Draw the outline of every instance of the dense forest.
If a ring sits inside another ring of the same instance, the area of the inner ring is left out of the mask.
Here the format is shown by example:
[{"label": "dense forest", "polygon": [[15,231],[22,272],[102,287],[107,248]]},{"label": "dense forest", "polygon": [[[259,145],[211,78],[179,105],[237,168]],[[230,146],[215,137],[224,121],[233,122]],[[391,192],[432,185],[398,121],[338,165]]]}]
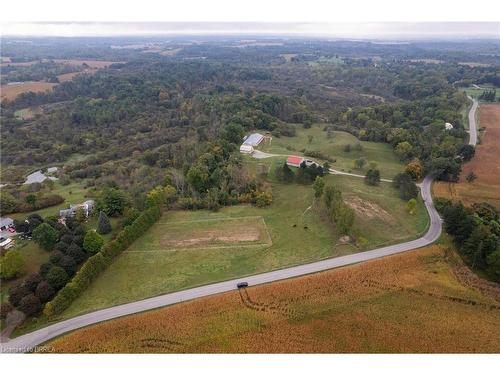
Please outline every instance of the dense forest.
[{"label": "dense forest", "polygon": [[[2,40],[3,53],[14,63],[39,59],[106,59],[117,62],[90,74],[83,73],[45,93],[28,92],[2,104],[2,180],[11,183],[22,182],[24,167],[44,167],[55,164],[64,166],[59,174],[62,180],[80,180],[93,187],[121,186],[140,204],[142,194],[167,180],[173,182],[188,206],[206,206],[209,193],[217,196],[221,204],[255,199],[266,188],[248,174],[239,160],[231,155],[247,131],[258,129],[277,137],[294,137],[297,127],[307,127],[314,123],[323,123],[326,130],[344,130],[363,140],[389,143],[402,161],[416,164],[439,179],[457,180],[461,161],[469,157],[472,151],[463,146],[466,135],[462,110],[469,104],[466,96],[457,89],[458,85],[476,82],[498,85],[498,73],[488,54],[493,48],[488,42],[471,44],[464,42],[447,43],[379,44],[367,42],[288,41],[272,40],[265,43],[246,44],[236,39],[193,41],[172,40],[169,44],[156,39],[128,41],[120,39],[77,39],[70,44],[56,38],[32,45],[29,41]],[[60,73],[82,69],[53,63],[49,60],[28,66],[2,65],[2,73],[13,80],[50,79]],[[17,110],[32,107],[44,108],[41,113],[28,120],[15,115]],[[479,67],[462,63],[478,59],[477,48],[482,50]],[[445,121],[453,124],[453,130],[444,130]],[[162,53],[151,53],[149,48],[164,49]],[[439,59],[440,63],[426,63],[424,59]]]}]

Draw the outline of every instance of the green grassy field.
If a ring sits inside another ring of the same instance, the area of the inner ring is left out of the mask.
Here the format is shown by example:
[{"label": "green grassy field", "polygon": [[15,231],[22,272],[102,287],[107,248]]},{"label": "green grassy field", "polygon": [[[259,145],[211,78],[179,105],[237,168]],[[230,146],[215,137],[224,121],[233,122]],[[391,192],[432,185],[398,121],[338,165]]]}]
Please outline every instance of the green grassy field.
[{"label": "green grassy field", "polygon": [[[120,256],[58,319],[64,319],[98,309],[141,299],[168,292],[237,277],[360,251],[413,237],[425,230],[427,223],[426,213],[420,201],[417,215],[411,216],[405,211],[405,203],[398,198],[395,190],[387,183],[377,187],[368,187],[362,180],[343,176],[327,176],[328,182],[337,184],[344,192],[346,198],[357,204],[368,202],[364,214],[357,213],[354,234],[363,238],[364,246],[337,245],[338,234],[335,229],[322,220],[314,208],[307,210],[312,202],[312,190],[311,186],[273,184],[274,201],[269,208],[261,208],[245,205],[226,207],[217,212],[203,211],[168,211],[162,219]],[[241,235],[256,234],[241,240]],[[185,246],[184,240],[192,240],[189,246]],[[223,228],[224,240],[219,239]],[[265,236],[270,235],[270,242]],[[245,226],[248,230],[241,232]]]},{"label": "green grassy field", "polygon": [[[289,155],[303,155],[300,150],[305,149],[310,150],[319,151],[335,159],[336,162],[330,163],[332,168],[364,175],[368,168],[368,164],[371,160],[376,162],[383,178],[392,179],[395,175],[403,170],[404,166],[396,157],[390,145],[383,143],[361,141],[354,136],[348,133],[335,131],[332,138],[328,140],[326,132],[323,129],[325,125],[315,124],[309,129],[305,129],[297,127],[297,132],[295,137],[273,137],[272,141],[261,144],[258,148],[263,151],[276,154]],[[353,170],[353,161],[362,157],[366,158],[367,162],[364,168],[359,170]],[[359,143],[362,147],[362,150],[356,151],[353,146],[350,152],[344,152],[344,146],[348,144],[354,146]],[[309,136],[312,136],[312,140],[309,144]]]},{"label": "green grassy field", "polygon": [[[494,89],[493,87],[488,87],[480,88],[468,87],[470,88],[465,88],[464,90],[467,94],[468,95],[477,99],[478,99],[481,94],[485,91],[490,91]],[[500,88],[496,88],[496,95],[497,101],[500,97]]]}]

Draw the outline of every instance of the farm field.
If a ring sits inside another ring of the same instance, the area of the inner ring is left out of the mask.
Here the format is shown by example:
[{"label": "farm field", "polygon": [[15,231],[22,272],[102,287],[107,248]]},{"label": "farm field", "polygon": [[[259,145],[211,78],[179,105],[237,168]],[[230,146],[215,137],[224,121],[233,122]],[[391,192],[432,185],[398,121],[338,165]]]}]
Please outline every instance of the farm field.
[{"label": "farm field", "polygon": [[[485,128],[481,142],[476,148],[476,152],[474,158],[463,166],[459,183],[439,182],[435,182],[433,190],[435,195],[455,200],[461,200],[465,205],[470,205],[476,202],[487,202],[500,209],[500,165],[498,161],[500,157],[500,105],[490,104],[481,105],[479,114],[481,127]],[[468,183],[465,178],[472,171],[478,178],[471,183]]]},{"label": "farm field", "polygon": [[9,85],[2,85],[0,89],[1,93],[1,100],[12,100],[16,97],[22,93],[31,91],[36,92],[43,92],[52,89],[57,83],[41,82],[22,82],[24,83]]},{"label": "farm field", "polygon": [[[370,161],[375,161],[378,165],[382,178],[392,179],[395,175],[403,170],[404,166],[396,157],[389,144],[361,141],[354,136],[348,133],[335,131],[331,139],[327,139],[327,134],[323,129],[325,125],[315,124],[309,129],[304,129],[297,126],[297,132],[295,137],[282,137],[278,138],[274,137],[271,142],[266,141],[257,148],[268,153],[287,155],[303,155],[301,149],[319,151],[332,158],[336,159],[336,162],[330,163],[332,168],[364,175],[369,167],[368,165]],[[363,169],[357,170],[353,170],[353,161],[362,157],[366,158],[367,162]],[[344,146],[349,144],[352,146],[350,152],[344,152]],[[362,145],[362,151],[355,150],[356,143]],[[310,136],[313,140],[309,143]],[[326,160],[318,160],[323,162]]]},{"label": "farm field", "polygon": [[434,245],[426,248],[360,264],[293,279],[213,296],[123,318],[81,329],[45,344],[56,352],[71,353],[91,352],[98,353],[345,353],[438,353],[443,352],[462,353],[500,352],[500,296],[498,288],[488,285],[488,294],[483,294],[461,282],[456,276],[463,267],[450,250],[443,246]]},{"label": "farm field", "polygon": [[312,201],[312,190],[310,186],[275,184],[273,203],[269,208],[260,208],[244,205],[223,208],[215,213],[203,210],[197,211],[172,211],[165,214],[162,219],[120,256],[58,319],[64,319],[87,312],[160,294],[232,278],[314,261],[324,258],[343,255],[400,241],[404,238],[413,238],[427,228],[427,215],[420,201],[417,215],[411,216],[405,211],[405,202],[401,201],[388,183],[375,188],[366,186],[363,181],[343,176],[328,176],[328,180],[337,184],[346,194],[347,200],[357,207],[354,231],[364,245],[338,244],[339,234],[323,220],[314,208],[307,210]]}]

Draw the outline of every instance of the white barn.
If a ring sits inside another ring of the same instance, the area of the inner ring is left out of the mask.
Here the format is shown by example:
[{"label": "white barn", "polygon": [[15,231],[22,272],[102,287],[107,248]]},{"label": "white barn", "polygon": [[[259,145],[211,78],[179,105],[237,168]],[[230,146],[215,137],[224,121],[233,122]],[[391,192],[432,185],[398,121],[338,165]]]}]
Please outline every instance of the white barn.
[{"label": "white barn", "polygon": [[240,152],[243,153],[247,154],[251,154],[255,151],[254,150],[253,146],[245,144],[242,144],[240,147]]}]

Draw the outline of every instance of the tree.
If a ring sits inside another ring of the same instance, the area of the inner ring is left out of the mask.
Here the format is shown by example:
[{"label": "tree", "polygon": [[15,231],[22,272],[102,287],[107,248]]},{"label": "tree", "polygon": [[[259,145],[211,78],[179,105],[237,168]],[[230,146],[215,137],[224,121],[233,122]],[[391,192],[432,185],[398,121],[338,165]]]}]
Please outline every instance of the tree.
[{"label": "tree", "polygon": [[323,193],[325,182],[323,177],[317,176],[313,184],[314,194],[315,198],[320,198]]},{"label": "tree", "polygon": [[2,191],[0,195],[0,205],[2,213],[3,214],[7,214],[12,213],[17,211],[19,206],[19,202],[13,195],[6,191],[3,191],[6,189],[2,189]]},{"label": "tree", "polygon": [[54,296],[55,292],[51,285],[46,281],[41,281],[38,285],[36,289],[35,294],[40,300],[43,304],[44,303],[48,301]]},{"label": "tree", "polygon": [[347,204],[342,204],[336,216],[337,216],[335,222],[341,234],[349,234],[351,230],[354,223],[355,215],[354,210],[346,205]]},{"label": "tree", "polygon": [[366,163],[366,159],[364,158],[358,158],[353,161],[353,165],[354,169],[362,169]]},{"label": "tree", "polygon": [[97,232],[102,235],[110,233],[112,230],[111,224],[109,219],[106,214],[102,211],[101,211],[98,218],[97,228]]},{"label": "tree", "polygon": [[18,306],[18,309],[28,316],[32,316],[38,313],[41,309],[41,303],[38,297],[31,293],[22,298]]},{"label": "tree", "polygon": [[15,250],[9,250],[5,255],[0,258],[0,278],[5,280],[14,278],[20,276],[24,271],[25,264],[25,260],[19,252]]},{"label": "tree", "polygon": [[367,171],[365,178],[365,182],[366,184],[376,186],[380,184],[380,174],[379,170],[378,170],[371,169]]},{"label": "tree", "polygon": [[416,198],[418,194],[418,188],[409,174],[405,173],[400,173],[394,177],[393,182],[393,187],[399,190],[399,195],[401,199],[407,201],[413,198]]},{"label": "tree", "polygon": [[14,286],[9,289],[9,302],[14,306],[18,306],[22,298],[27,295],[31,293],[31,291],[23,285],[19,284]]},{"label": "tree", "polygon": [[47,274],[46,277],[46,281],[56,290],[58,290],[64,286],[67,282],[69,278],[67,272],[62,268],[58,266],[53,266]]},{"label": "tree", "polygon": [[411,158],[413,154],[413,147],[409,142],[405,141],[397,144],[396,149],[395,147],[395,152],[400,159],[403,160],[407,160]]},{"label": "tree", "polygon": [[85,211],[82,207],[78,207],[75,213],[75,218],[78,222],[83,223],[87,218]]},{"label": "tree", "polygon": [[27,203],[33,207],[35,206],[37,199],[36,195],[34,194],[29,194],[25,197],[26,203]]},{"label": "tree", "polygon": [[459,150],[458,153],[463,159],[464,161],[468,161],[472,159],[474,157],[475,153],[475,148],[473,145],[465,144],[467,145],[462,145]]},{"label": "tree", "polygon": [[76,272],[77,266],[76,262],[75,261],[71,256],[65,255],[64,255],[59,262],[58,266],[59,266],[65,270],[68,275],[68,276],[72,276]]},{"label": "tree", "polygon": [[416,211],[416,208],[417,202],[415,198],[413,198],[409,200],[407,204],[407,211],[412,215],[414,215]]},{"label": "tree", "polygon": [[292,183],[295,178],[295,174],[287,164],[286,162],[285,162],[282,167],[277,169],[276,171],[276,175],[277,179],[283,182],[290,183],[291,181]]},{"label": "tree", "polygon": [[476,174],[472,171],[468,173],[466,177],[466,181],[469,183],[471,183],[477,178]]},{"label": "tree", "polygon": [[257,207],[264,207],[269,206],[272,202],[272,193],[269,191],[261,191],[261,192],[257,194],[255,204],[256,202]]},{"label": "tree", "polygon": [[204,167],[197,165],[193,165],[195,166],[190,167],[186,176],[186,180],[192,189],[198,192],[202,192],[207,190],[209,179],[209,175],[207,171]]},{"label": "tree", "polygon": [[125,193],[121,190],[117,188],[106,188],[103,192],[98,202],[98,206],[100,210],[105,212],[109,216],[113,217],[122,215],[123,211],[127,207],[128,203],[128,199]]},{"label": "tree", "polygon": [[24,281],[23,283],[27,288],[33,292],[35,291],[38,285],[43,279],[39,273],[33,273],[29,275],[28,275]]},{"label": "tree", "polygon": [[412,177],[413,180],[418,180],[422,178],[423,169],[422,165],[418,159],[414,159],[411,161],[406,165],[405,172]]},{"label": "tree", "polygon": [[57,242],[59,238],[59,232],[53,228],[53,227],[46,223],[41,223],[33,232],[33,238],[35,242],[37,242],[40,246],[46,250],[52,250]]},{"label": "tree", "polygon": [[493,252],[487,257],[488,271],[495,279],[495,280],[500,281],[500,249],[497,249],[497,250]]},{"label": "tree", "polygon": [[74,259],[77,264],[79,264],[84,261],[87,257],[87,254],[75,243],[68,248],[67,255],[68,255]]},{"label": "tree", "polygon": [[104,239],[94,230],[89,230],[85,236],[83,247],[88,254],[92,255],[100,251],[100,250],[104,244]]}]

